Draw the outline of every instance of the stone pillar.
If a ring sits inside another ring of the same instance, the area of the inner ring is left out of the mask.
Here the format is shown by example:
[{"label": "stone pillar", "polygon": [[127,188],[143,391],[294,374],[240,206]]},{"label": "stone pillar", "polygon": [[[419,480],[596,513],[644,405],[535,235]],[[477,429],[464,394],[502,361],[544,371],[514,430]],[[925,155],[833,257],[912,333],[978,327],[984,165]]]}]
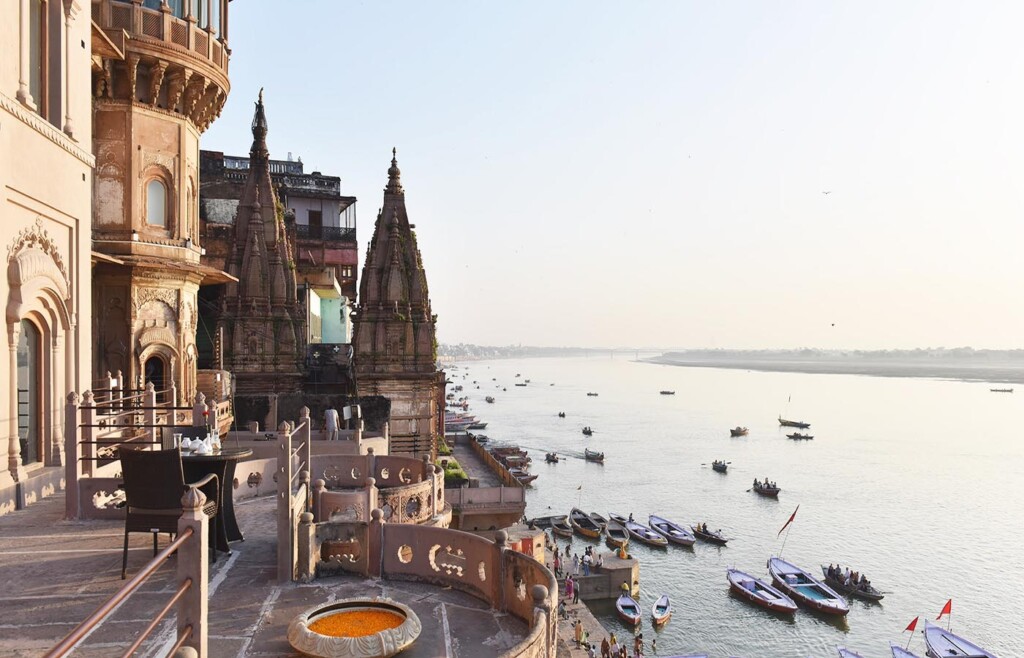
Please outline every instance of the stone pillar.
[{"label": "stone pillar", "polygon": [[79,519],[81,512],[79,498],[79,481],[83,475],[81,445],[78,441],[78,434],[80,421],[79,400],[78,394],[73,391],[67,395],[65,410],[64,430],[65,450],[65,479],[66,485],[65,520]]},{"label": "stone pillar", "polygon": [[33,111],[37,109],[36,105],[29,88],[30,47],[29,40],[30,27],[29,22],[29,0],[19,0],[19,32],[20,36],[19,63],[19,87],[15,98]]},{"label": "stone pillar", "polygon": [[322,496],[326,489],[326,483],[324,479],[318,479],[314,482],[313,503],[312,513],[313,512],[315,521],[324,521],[328,519],[323,518],[321,506]]},{"label": "stone pillar", "polygon": [[310,409],[304,405],[300,410],[299,424],[301,428],[298,433],[299,439],[303,444],[302,457],[304,464],[304,469],[309,472],[313,472],[312,463],[311,443],[312,435],[312,421],[310,417]]},{"label": "stone pillar", "polygon": [[65,17],[64,42],[65,59],[64,64],[64,105],[65,111],[63,131],[74,140],[74,127],[71,115],[71,56],[72,46],[70,38],[72,24],[79,10],[79,6],[76,0],[64,0],[63,5]]},{"label": "stone pillar", "polygon": [[382,559],[384,522],[382,518],[384,513],[378,508],[373,508],[370,513],[370,519],[367,530],[367,567],[368,575],[374,577],[381,577],[383,568]]},{"label": "stone pillar", "polygon": [[365,479],[366,497],[366,509],[370,510],[374,510],[378,508],[379,496],[379,491],[376,485],[376,481],[374,477],[368,477]]},{"label": "stone pillar", "polygon": [[316,548],[314,515],[309,512],[304,512],[300,516],[297,541],[298,545],[298,580],[304,584],[314,580],[318,558]]},{"label": "stone pillar", "polygon": [[[9,401],[8,410],[9,416],[8,430],[7,471],[14,482],[24,481],[26,476],[21,460],[18,421],[17,375],[18,371],[17,348],[20,337],[20,323],[9,324],[9,384],[8,389]],[[27,11],[27,2],[23,2],[23,11]]]},{"label": "stone pillar", "polygon": [[181,500],[183,511],[178,524],[178,533],[179,537],[188,528],[192,529],[193,535],[179,548],[177,562],[177,577],[179,584],[191,579],[192,585],[178,602],[177,619],[177,629],[179,636],[190,625],[192,629],[190,637],[185,640],[184,646],[193,648],[200,658],[208,658],[208,599],[209,565],[208,544],[209,538],[208,519],[202,509],[206,502],[205,494],[191,486],[185,493]]}]

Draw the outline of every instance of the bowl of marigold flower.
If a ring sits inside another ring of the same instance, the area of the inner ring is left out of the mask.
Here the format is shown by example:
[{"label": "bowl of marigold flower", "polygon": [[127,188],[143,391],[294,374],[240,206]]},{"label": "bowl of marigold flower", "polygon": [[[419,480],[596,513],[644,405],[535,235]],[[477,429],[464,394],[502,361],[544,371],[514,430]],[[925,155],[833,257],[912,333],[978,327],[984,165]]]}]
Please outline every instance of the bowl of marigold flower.
[{"label": "bowl of marigold flower", "polygon": [[306,655],[318,658],[386,658],[395,655],[412,644],[420,634],[422,627],[417,615],[407,606],[387,597],[343,599],[315,606],[292,620],[288,629],[288,639],[293,648]]}]

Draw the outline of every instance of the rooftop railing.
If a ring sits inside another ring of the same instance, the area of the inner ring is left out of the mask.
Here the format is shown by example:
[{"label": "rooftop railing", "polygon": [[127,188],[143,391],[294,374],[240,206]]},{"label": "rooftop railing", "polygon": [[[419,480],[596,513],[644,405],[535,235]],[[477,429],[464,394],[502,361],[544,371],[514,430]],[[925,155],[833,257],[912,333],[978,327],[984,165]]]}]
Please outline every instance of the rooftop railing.
[{"label": "rooftop railing", "polygon": [[343,241],[356,242],[356,229],[353,227],[343,227],[319,226],[296,224],[296,236],[300,239],[310,239],[330,241]]}]

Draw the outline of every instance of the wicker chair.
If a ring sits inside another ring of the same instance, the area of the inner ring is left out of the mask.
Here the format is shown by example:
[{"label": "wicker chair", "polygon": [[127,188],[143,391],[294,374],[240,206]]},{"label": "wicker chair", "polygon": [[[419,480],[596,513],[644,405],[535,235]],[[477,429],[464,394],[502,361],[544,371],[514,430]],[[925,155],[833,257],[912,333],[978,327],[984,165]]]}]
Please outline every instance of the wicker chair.
[{"label": "wicker chair", "polygon": [[157,554],[157,539],[160,532],[177,533],[179,519],[182,514],[181,499],[187,487],[199,488],[208,498],[203,510],[213,524],[209,537],[212,547],[211,554],[215,562],[216,515],[219,505],[219,483],[216,474],[211,474],[194,483],[185,483],[180,449],[148,451],[121,447],[118,452],[121,463],[126,499],[126,514],[122,574],[122,579],[126,578],[129,532],[147,532],[153,534],[153,552]]}]

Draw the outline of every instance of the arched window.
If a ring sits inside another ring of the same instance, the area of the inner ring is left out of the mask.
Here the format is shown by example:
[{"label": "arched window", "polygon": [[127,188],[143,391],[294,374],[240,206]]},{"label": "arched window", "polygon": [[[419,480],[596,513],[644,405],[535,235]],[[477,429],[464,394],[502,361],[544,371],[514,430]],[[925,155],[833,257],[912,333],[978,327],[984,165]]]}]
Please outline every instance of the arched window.
[{"label": "arched window", "polygon": [[40,430],[42,377],[41,348],[42,342],[41,333],[34,323],[23,319],[20,324],[20,333],[17,348],[17,400],[18,434],[22,464],[26,465],[40,461]]},{"label": "arched window", "polygon": [[158,179],[152,179],[147,183],[146,190],[147,211],[146,218],[146,224],[167,228],[167,191],[166,187],[162,181]]}]

